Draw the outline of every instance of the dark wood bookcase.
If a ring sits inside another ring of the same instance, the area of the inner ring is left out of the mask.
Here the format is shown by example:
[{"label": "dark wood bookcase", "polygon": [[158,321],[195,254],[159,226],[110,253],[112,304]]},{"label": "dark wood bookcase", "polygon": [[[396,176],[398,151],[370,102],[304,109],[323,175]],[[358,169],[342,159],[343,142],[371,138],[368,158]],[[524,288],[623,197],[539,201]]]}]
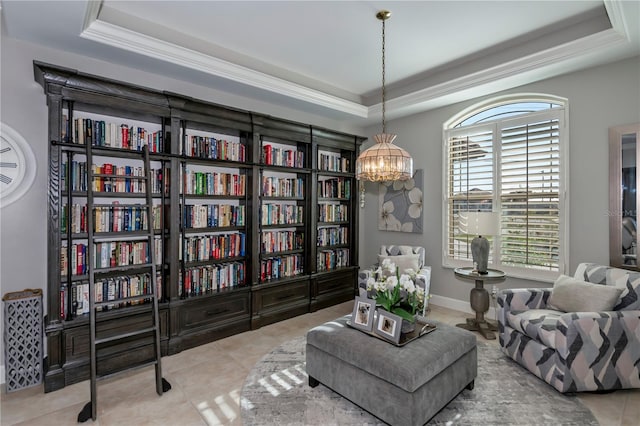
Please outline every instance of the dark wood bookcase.
[{"label": "dark wood bookcase", "polygon": [[312,145],[313,149],[312,194],[313,206],[311,219],[312,247],[312,265],[310,310],[312,311],[353,299],[353,282],[357,282],[358,266],[358,199],[357,182],[355,178],[355,164],[362,139],[320,128],[312,128]]},{"label": "dark wood bookcase", "polygon": [[[47,345],[45,388],[46,393],[89,378],[89,316],[82,297],[88,286],[87,261],[105,267],[104,296],[114,304],[96,315],[97,327],[102,333],[120,333],[146,326],[148,304],[129,305],[123,294],[132,282],[158,287],[162,355],[173,354],[205,343],[352,299],[357,289],[358,229],[358,197],[355,176],[355,161],[364,138],[264,115],[218,105],[178,94],[149,89],[34,61],[35,80],[43,86],[48,108],[49,166],[47,300],[45,327]],[[114,244],[112,253],[96,242],[130,241],[143,226],[155,227],[156,280],[111,258],[134,256]],[[141,336],[105,346],[98,353],[99,370],[106,374],[153,358],[153,338]],[[135,173],[141,158],[139,148],[149,146],[151,167],[154,171],[153,218],[140,217],[139,208],[143,194],[137,193],[126,173]],[[88,257],[87,215],[92,215],[93,260]],[[99,167],[100,183],[87,182],[87,167]],[[97,185],[88,197],[86,185]]]}]

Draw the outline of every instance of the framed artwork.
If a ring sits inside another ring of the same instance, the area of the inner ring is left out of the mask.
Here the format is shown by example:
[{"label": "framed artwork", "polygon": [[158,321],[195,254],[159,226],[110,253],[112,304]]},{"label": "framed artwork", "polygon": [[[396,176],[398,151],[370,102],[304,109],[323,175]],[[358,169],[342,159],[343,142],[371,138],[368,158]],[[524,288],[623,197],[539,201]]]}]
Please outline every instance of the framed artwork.
[{"label": "framed artwork", "polygon": [[402,318],[385,310],[380,309],[378,310],[377,321],[374,330],[375,333],[380,336],[397,344],[399,343],[400,339],[402,324]]},{"label": "framed artwork", "polygon": [[371,332],[373,327],[375,308],[376,307],[375,300],[366,298],[367,297],[356,296],[353,309],[352,320],[351,322],[353,327],[360,329],[364,331]]},{"label": "framed artwork", "polygon": [[390,231],[414,233],[423,233],[423,169],[415,170],[413,177],[406,181],[384,182],[379,185],[379,230]]}]

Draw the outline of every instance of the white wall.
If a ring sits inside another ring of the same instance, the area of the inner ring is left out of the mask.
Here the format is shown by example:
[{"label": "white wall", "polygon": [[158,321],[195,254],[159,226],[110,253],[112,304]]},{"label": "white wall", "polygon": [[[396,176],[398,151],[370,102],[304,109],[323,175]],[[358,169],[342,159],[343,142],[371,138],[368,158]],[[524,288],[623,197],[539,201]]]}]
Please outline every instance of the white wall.
[{"label": "white wall", "polygon": [[[414,157],[414,168],[424,169],[424,234],[377,231],[378,197],[377,185],[367,183],[366,209],[361,209],[361,233],[363,240],[360,246],[360,265],[365,266],[375,263],[378,246],[382,244],[405,244],[426,246],[426,262],[432,266],[432,292],[438,296],[434,301],[448,302],[452,306],[466,307],[469,296],[470,284],[454,278],[453,270],[442,267],[442,225],[443,151],[442,126],[444,122],[461,110],[484,99],[502,94],[532,92],[551,94],[569,99],[570,211],[569,242],[570,246],[569,273],[573,273],[579,262],[609,263],[608,216],[608,127],[640,121],[640,56],[630,59],[546,80],[507,91],[392,121],[387,123],[388,131],[398,134],[397,143],[408,151]],[[508,278],[499,288],[532,287],[550,286],[552,284],[512,278]],[[372,141],[372,135],[380,131],[380,126],[372,126],[364,133]],[[466,301],[461,304],[451,300]]]},{"label": "white wall", "polygon": [[[347,125],[343,122],[318,115],[306,114],[296,110],[284,108],[189,83],[64,52],[12,39],[4,35],[0,37],[1,67],[1,101],[0,106],[1,120],[19,133],[28,141],[34,152],[37,163],[37,172],[34,184],[25,196],[10,205],[0,208],[0,290],[2,294],[27,288],[42,288],[44,292],[43,304],[46,311],[47,223],[47,163],[48,159],[47,122],[47,107],[43,89],[34,79],[33,68],[34,60],[74,69],[80,71],[159,90],[165,90],[224,105],[256,112],[354,134],[362,135],[364,129]],[[4,321],[0,316],[0,333]],[[0,353],[0,364],[2,364],[3,353]]]}]

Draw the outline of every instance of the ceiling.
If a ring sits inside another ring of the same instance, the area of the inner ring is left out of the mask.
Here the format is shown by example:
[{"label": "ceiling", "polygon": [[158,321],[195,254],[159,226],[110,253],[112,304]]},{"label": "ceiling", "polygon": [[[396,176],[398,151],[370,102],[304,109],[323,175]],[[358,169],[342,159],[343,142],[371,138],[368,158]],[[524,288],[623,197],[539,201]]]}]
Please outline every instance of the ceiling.
[{"label": "ceiling", "polygon": [[381,60],[381,22],[374,17],[379,10],[388,8],[393,14],[386,24],[386,57],[387,118],[395,118],[640,54],[640,1],[385,1],[49,1],[1,0],[3,35],[184,80],[242,96],[246,96],[305,111],[366,125],[380,120],[382,67]]}]

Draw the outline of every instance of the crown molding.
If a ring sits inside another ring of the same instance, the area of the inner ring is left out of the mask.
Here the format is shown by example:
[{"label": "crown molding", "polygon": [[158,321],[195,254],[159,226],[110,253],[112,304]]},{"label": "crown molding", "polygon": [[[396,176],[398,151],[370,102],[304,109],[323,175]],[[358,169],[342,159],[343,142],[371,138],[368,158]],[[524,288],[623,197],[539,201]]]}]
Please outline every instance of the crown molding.
[{"label": "crown molding", "polygon": [[613,29],[620,33],[621,36],[628,40],[630,39],[628,28],[624,15],[621,4],[621,0],[604,0],[604,6],[610,21]]},{"label": "crown molding", "polygon": [[88,24],[80,35],[83,38],[157,59],[219,77],[269,92],[306,102],[343,113],[362,118],[368,118],[368,107],[348,100],[275,77],[207,55],[203,53],[136,32],[125,28],[95,19]]},{"label": "crown molding", "polygon": [[[85,18],[85,30],[79,35],[83,38],[208,74],[244,85],[362,119],[371,122],[381,117],[381,103],[368,106],[295,83],[217,58],[207,54],[153,37],[98,19],[102,2],[90,1]],[[489,85],[492,91],[509,89],[519,84],[517,76],[561,64],[563,61],[630,41],[624,15],[619,1],[603,0],[612,28],[539,52],[421,89],[414,92],[386,100],[386,111],[389,117],[395,118],[444,105],[446,100],[457,102],[460,94]],[[474,96],[483,95],[478,91],[474,91]]]},{"label": "crown molding", "polygon": [[[389,115],[401,116],[408,111],[413,111],[421,105],[431,104],[438,99],[481,86],[506,80],[518,75],[560,63],[568,59],[585,55],[593,51],[598,50],[628,41],[626,34],[615,28],[613,28],[571,42],[511,61],[477,72],[473,73],[411,93],[391,99],[386,101],[386,110]],[[381,103],[369,107],[369,117],[372,118],[381,115]],[[505,86],[502,90],[509,88]]]}]

